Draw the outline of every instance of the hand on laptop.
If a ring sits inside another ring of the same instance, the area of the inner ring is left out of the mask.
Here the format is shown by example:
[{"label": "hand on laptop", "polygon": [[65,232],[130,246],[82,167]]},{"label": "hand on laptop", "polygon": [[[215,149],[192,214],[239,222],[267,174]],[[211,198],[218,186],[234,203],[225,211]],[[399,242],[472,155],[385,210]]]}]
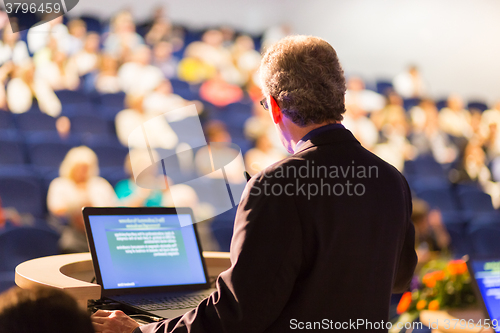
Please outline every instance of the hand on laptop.
[{"label": "hand on laptop", "polygon": [[96,333],[132,333],[136,328],[140,326],[137,322],[125,314],[121,311],[115,311],[98,310],[91,317],[94,328]]}]

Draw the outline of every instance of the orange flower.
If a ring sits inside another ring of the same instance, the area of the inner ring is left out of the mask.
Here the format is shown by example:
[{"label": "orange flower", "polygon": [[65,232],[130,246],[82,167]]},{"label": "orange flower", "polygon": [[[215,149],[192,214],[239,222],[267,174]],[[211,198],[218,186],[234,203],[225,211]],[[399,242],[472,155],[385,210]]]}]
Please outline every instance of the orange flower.
[{"label": "orange flower", "polygon": [[401,314],[407,311],[409,308],[411,304],[412,299],[412,295],[411,292],[405,292],[402,296],[397,307],[397,313],[400,314]]},{"label": "orange flower", "polygon": [[464,274],[466,271],[467,273],[467,265],[465,261],[461,260],[453,260],[448,263],[447,268],[450,273],[450,274],[455,275]]},{"label": "orange flower", "polygon": [[422,281],[428,288],[434,288],[436,284],[437,281],[440,281],[444,279],[445,275],[443,271],[434,271],[436,272],[431,272],[424,275]]},{"label": "orange flower", "polygon": [[429,302],[428,309],[434,311],[439,310],[440,306],[439,301],[437,300],[431,300],[433,301]]},{"label": "orange flower", "polygon": [[425,308],[427,304],[426,300],[419,300],[416,305],[416,309],[420,311],[421,310],[425,309]]},{"label": "orange flower", "polygon": [[433,272],[434,278],[436,281],[440,281],[444,279],[445,275],[444,271],[435,271],[437,272]]}]

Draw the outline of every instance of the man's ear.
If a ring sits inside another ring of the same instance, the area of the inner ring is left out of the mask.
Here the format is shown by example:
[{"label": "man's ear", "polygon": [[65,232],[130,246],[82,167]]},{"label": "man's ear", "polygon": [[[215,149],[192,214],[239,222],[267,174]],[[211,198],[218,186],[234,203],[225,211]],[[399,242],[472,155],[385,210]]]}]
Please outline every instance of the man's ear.
[{"label": "man's ear", "polygon": [[280,108],[274,98],[275,97],[270,96],[270,108],[272,116],[273,121],[276,125],[277,124],[282,120],[283,115]]}]

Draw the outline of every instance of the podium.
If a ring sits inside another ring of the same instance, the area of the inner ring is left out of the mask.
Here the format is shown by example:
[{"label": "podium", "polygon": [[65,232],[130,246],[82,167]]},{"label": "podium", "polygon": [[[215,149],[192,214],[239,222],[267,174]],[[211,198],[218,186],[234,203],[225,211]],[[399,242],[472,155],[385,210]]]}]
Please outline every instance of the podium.
[{"label": "podium", "polygon": [[[87,301],[90,299],[99,299],[101,296],[101,287],[95,283],[91,283],[94,277],[94,273],[92,261],[90,253],[79,253],[73,254],[58,255],[38,258],[21,263],[16,267],[15,278],[15,283],[22,288],[30,288],[41,286],[52,287],[62,289],[74,297],[82,308],[87,308]],[[223,271],[230,267],[229,253],[223,252],[214,252],[204,251],[203,254],[207,267],[209,277],[216,277]]]}]

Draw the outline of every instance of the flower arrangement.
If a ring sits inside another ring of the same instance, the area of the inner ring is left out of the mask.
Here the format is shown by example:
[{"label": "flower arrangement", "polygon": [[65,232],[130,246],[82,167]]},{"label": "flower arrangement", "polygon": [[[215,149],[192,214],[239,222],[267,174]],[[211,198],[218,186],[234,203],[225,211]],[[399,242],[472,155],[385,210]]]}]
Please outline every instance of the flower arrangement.
[{"label": "flower arrangement", "polygon": [[465,261],[461,260],[446,261],[438,260],[430,262],[424,266],[416,283],[412,283],[412,290],[403,294],[397,307],[397,312],[400,316],[397,322],[409,322],[415,320],[418,316],[420,311],[425,310],[432,310],[465,308],[473,306],[476,302],[471,280]]}]

